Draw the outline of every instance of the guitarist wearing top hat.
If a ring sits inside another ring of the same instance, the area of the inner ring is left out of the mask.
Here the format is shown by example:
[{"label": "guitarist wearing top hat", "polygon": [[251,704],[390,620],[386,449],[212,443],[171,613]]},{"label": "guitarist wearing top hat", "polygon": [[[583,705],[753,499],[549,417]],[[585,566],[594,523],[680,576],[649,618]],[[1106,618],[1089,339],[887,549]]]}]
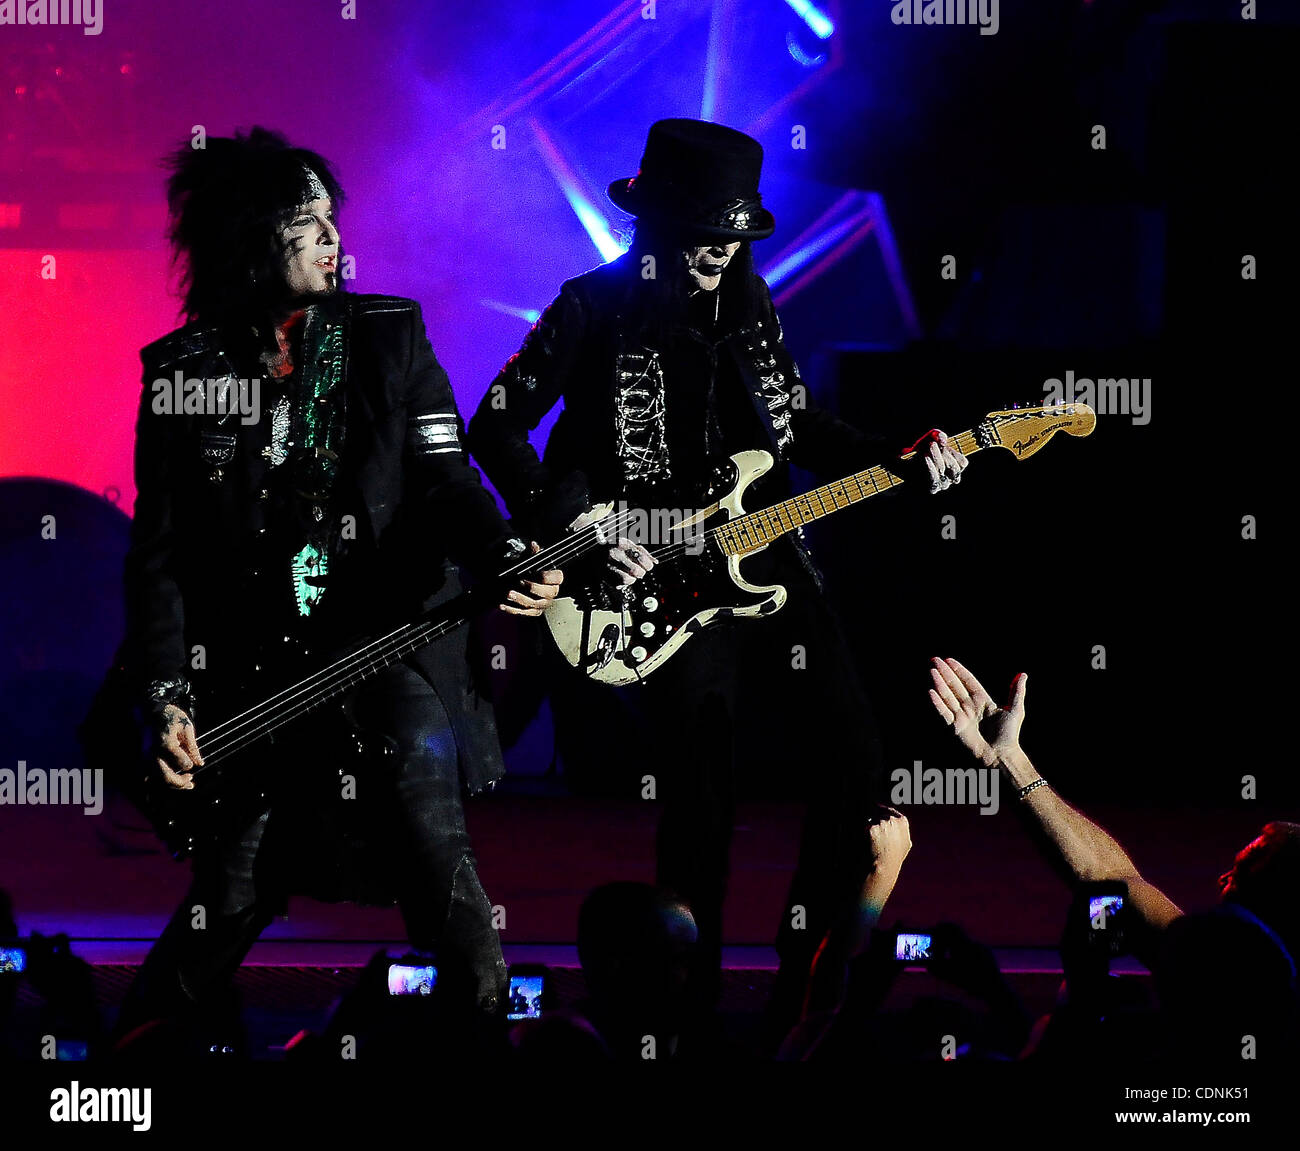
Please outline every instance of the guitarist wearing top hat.
[{"label": "guitarist wearing top hat", "polygon": [[[750,244],[773,235],[775,224],[759,193],[762,146],[741,132],[702,121],[671,118],[651,125],[638,175],[609,185],[609,198],[636,219],[634,243],[622,257],[566,282],[494,381],[468,427],[469,449],[520,525],[543,540],[589,524],[595,501],[620,501],[644,509],[697,509],[715,462],[741,450],[764,449],[777,460],[763,490],[767,502],[789,496],[789,464],[835,479],[888,458],[880,439],[858,431],[812,403],[786,348],[767,285],[756,272]],[[854,901],[870,863],[865,830],[881,791],[884,768],[870,708],[805,546],[796,533],[748,559],[749,578],[788,585],[790,602],[782,613],[816,683],[821,743],[797,769],[801,797],[809,801],[800,854],[777,942],[782,963],[768,1021],[777,1032],[794,1022],[814,950],[828,927]],[[688,900],[701,931],[692,995],[699,1012],[708,1013],[720,989],[721,930],[738,767],[734,760],[738,673],[750,643],[774,643],[772,626],[723,623],[699,633],[635,691],[645,712],[672,740],[667,760],[636,765],[655,775],[663,810],[657,838],[657,880]],[[967,459],[942,431],[932,429],[915,444],[915,458],[895,465],[898,474],[926,472],[932,493],[959,482]],[[627,586],[650,571],[655,561],[640,541],[623,536],[609,541],[606,579]],[[528,435],[561,400],[563,408],[540,460]]]}]

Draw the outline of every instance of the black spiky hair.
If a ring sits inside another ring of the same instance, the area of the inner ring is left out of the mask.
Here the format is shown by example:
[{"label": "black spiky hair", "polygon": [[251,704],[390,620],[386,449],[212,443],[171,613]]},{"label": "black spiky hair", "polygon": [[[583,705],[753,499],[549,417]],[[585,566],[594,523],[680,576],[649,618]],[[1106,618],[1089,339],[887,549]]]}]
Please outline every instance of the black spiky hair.
[{"label": "black spiky hair", "polygon": [[229,137],[209,137],[202,149],[183,144],[166,158],[170,245],[179,271],[184,313],[188,319],[209,322],[257,322],[271,316],[284,300],[286,290],[280,270],[277,230],[287,215],[309,200],[313,173],[337,208],[344,194],[328,162],[316,152],[291,146],[283,135],[261,127]]}]

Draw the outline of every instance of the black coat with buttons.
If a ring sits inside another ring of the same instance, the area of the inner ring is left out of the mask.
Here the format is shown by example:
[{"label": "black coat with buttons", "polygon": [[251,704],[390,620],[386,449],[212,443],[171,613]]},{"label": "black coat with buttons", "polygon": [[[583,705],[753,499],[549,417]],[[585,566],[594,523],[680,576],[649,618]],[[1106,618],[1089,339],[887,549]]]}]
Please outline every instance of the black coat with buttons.
[{"label": "black coat with buttons", "polygon": [[[150,684],[187,679],[192,685],[198,739],[256,679],[250,669],[283,659],[281,620],[268,602],[266,571],[271,422],[264,393],[254,421],[218,411],[169,412],[177,379],[259,379],[259,363],[219,328],[192,323],[143,348],[144,390],[139,412],[135,460],[137,497],[126,566],[127,636],[122,655],[130,680],[142,694]],[[446,374],[432,353],[418,303],[403,298],[340,293],[318,306],[328,322],[342,326],[345,343],[345,434],[331,514],[350,515],[347,550],[311,619],[311,651],[294,680],[325,665],[336,646],[378,636],[461,592],[460,566],[475,576],[495,575],[513,535],[463,450],[463,428]],[[451,720],[464,782],[470,791],[481,790],[505,773],[492,711],[470,668],[466,626],[406,657],[435,689]],[[296,660],[305,660],[295,635]]]},{"label": "black coat with buttons", "polygon": [[[725,436],[725,454],[744,449],[766,449],[776,464],[751,497],[752,508],[790,495],[789,466],[795,464],[829,481],[883,461],[887,453],[884,438],[860,431],[816,405],[784,343],[782,329],[765,281],[755,275],[754,289],[762,303],[756,322],[725,327],[707,341],[685,330],[661,346],[651,346],[625,314],[628,279],[639,275],[631,253],[568,281],[493,382],[469,424],[469,447],[480,467],[500,492],[517,522],[547,541],[594,503],[620,499],[629,489],[627,452],[620,456],[619,433],[620,391],[659,386],[666,395],[666,437],[675,475],[698,470],[705,438],[706,392],[712,385],[728,394],[716,396],[715,409],[732,418]],[[563,408],[540,459],[528,438],[547,412],[562,400]],[[789,537],[804,566],[813,569],[800,536]],[[658,499],[689,499],[689,493],[659,489]]]}]

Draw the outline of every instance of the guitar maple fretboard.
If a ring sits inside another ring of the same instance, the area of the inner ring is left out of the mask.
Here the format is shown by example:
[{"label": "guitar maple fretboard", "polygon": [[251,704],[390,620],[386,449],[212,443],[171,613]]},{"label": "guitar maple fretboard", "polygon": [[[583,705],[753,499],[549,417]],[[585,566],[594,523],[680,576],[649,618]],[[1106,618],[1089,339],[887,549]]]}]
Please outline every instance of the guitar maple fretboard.
[{"label": "guitar maple fretboard", "polygon": [[[900,485],[905,481],[883,465],[877,465],[841,479],[833,481],[769,507],[729,521],[710,531],[725,555],[742,555],[766,545],[801,526],[858,503],[872,496]],[[981,449],[974,431],[967,431],[950,439],[967,456]]]}]

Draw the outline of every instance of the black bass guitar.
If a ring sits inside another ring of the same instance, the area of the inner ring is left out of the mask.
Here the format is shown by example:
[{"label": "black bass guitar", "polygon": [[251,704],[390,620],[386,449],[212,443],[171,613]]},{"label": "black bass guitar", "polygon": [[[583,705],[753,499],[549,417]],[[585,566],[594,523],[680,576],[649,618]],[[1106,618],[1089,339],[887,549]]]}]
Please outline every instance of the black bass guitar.
[{"label": "black bass guitar", "polygon": [[[329,658],[306,675],[301,671],[313,661],[312,652],[296,642],[268,645],[249,674],[225,695],[205,701],[198,743],[204,762],[192,770],[193,790],[168,786],[156,763],[152,736],[136,712],[134,722],[124,722],[120,715],[131,708],[121,683],[115,690],[116,702],[96,703],[101,716],[86,721],[81,730],[83,748],[91,765],[108,760],[111,781],[145,816],[175,859],[190,857],[201,842],[218,839],[241,820],[259,813],[279,792],[280,777],[247,753],[253,748],[281,739],[286,747],[285,780],[299,779],[305,766],[294,759],[293,725],[312,724],[315,745],[333,749],[327,765],[305,765],[340,776],[356,770],[358,761],[393,753],[391,744],[354,723],[343,698],[347,692],[416,651],[459,628],[476,613],[503,601],[507,589],[546,569],[558,568],[601,545],[595,533],[580,533],[553,547],[518,559],[498,575],[411,622]],[[103,749],[127,747],[115,755]]]}]

